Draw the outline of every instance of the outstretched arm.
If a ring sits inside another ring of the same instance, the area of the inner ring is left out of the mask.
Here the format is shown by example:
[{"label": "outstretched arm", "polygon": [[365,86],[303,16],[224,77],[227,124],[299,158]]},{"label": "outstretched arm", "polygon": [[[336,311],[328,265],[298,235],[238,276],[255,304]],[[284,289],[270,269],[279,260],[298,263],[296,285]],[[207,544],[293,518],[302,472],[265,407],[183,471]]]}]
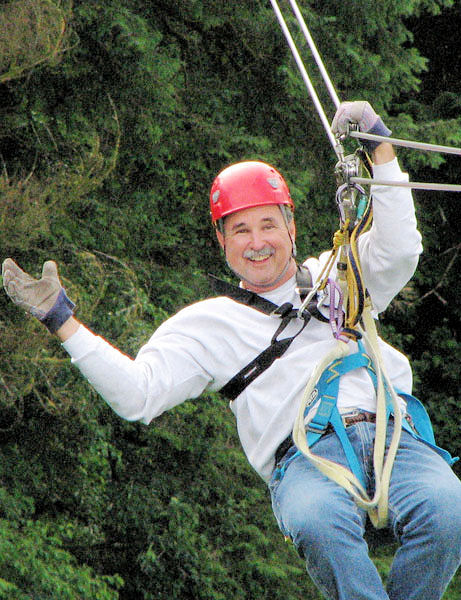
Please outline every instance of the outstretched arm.
[{"label": "outstretched arm", "polygon": [[152,344],[145,345],[143,356],[137,361],[126,355],[103,338],[96,335],[80,323],[73,315],[74,304],[68,299],[59,279],[56,262],[48,261],[44,264],[41,279],[35,279],[20,268],[12,259],[8,257],[3,264],[2,272],[5,291],[14,303],[40,320],[49,330],[60,338],[73,363],[93,387],[117,414],[128,420],[140,420],[145,423],[166,410],[190,397],[197,397],[213,379],[194,357],[203,349],[199,341],[176,334],[179,339],[172,353],[168,339],[163,350]]}]

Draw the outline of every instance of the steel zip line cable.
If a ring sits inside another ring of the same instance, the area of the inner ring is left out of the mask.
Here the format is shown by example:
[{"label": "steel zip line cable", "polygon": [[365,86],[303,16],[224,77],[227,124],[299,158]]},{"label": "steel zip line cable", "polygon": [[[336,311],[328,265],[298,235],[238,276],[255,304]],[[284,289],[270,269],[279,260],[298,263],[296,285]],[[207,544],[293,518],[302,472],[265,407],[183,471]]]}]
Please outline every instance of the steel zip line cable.
[{"label": "steel zip line cable", "polygon": [[356,131],[350,131],[349,135],[354,138],[363,139],[381,142],[386,141],[394,145],[427,151],[431,151],[452,154],[461,155],[461,148],[438,145],[395,138],[387,137]]},{"label": "steel zip line cable", "polygon": [[453,184],[437,183],[415,182],[398,182],[390,180],[378,180],[352,176],[349,180],[352,183],[363,185],[373,185],[407,187],[414,189],[420,189],[438,191],[446,191],[461,192],[461,185]]},{"label": "steel zip line cable", "polygon": [[319,53],[317,49],[314,41],[309,31],[302,15],[295,0],[290,0],[290,4],[306,40],[311,50],[313,56],[325,83],[326,87],[337,110],[340,105],[340,101]]},{"label": "steel zip line cable", "polygon": [[306,69],[289,30],[285,20],[281,12],[276,0],[270,0],[274,11],[294,57],[306,86],[310,94],[331,144],[336,154],[340,158],[342,154],[338,147],[338,143],[331,130],[330,123],[323,109],[322,105],[312,84]]},{"label": "steel zip line cable", "polygon": [[[340,162],[344,163],[343,149],[341,143],[332,133],[328,119],[308,74],[289,29],[276,0],[270,0],[272,6],[305,84],[313,101],[331,144]],[[325,85],[336,108],[340,106],[340,101],[318,51],[297,4],[296,0],[289,0],[290,4],[299,26],[310,49],[324,81]],[[349,131],[348,135],[353,138],[371,140],[381,142],[387,142],[395,145],[419,150],[461,155],[461,148],[451,147],[387,137],[364,133],[357,131]],[[354,177],[349,177],[348,181],[352,183],[359,183],[363,185],[388,185],[418,189],[461,192],[461,185],[437,183],[381,181],[366,178]]]}]

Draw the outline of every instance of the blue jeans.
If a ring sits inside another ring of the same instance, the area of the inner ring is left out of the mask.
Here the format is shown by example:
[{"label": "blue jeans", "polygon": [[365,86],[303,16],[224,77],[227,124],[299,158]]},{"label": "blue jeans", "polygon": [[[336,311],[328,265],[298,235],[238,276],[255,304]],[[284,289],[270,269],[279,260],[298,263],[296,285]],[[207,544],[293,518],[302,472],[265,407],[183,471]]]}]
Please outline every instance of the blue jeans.
[{"label": "blue jeans", "polygon": [[[389,495],[389,525],[400,544],[395,556],[385,589],[378,573],[369,555],[364,533],[367,514],[359,508],[346,491],[323,475],[303,456],[294,457],[280,480],[280,471],[276,469],[269,484],[274,512],[281,531],[292,540],[301,555],[305,558],[308,572],[318,589],[330,600],[440,600],[446,587],[461,562],[461,483],[447,463],[432,449],[403,431],[392,474]],[[347,428],[347,433],[363,468],[371,494],[373,489],[373,471],[372,464],[375,424],[363,422]],[[313,448],[313,452],[347,466],[341,445],[336,435],[332,433],[321,438]],[[292,447],[280,462],[280,467],[296,452]]]}]

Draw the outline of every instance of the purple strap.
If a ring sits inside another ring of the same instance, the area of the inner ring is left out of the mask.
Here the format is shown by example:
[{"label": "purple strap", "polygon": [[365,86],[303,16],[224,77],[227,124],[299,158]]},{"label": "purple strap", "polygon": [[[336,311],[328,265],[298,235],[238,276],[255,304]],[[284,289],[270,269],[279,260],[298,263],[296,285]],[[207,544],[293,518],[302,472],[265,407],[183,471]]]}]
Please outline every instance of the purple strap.
[{"label": "purple strap", "polygon": [[[334,337],[343,341],[348,342],[349,338],[346,336],[342,336],[343,322],[343,294],[339,285],[333,280],[329,278],[328,283],[330,303],[329,306],[329,321]],[[336,299],[338,293],[338,304],[336,307]]]}]

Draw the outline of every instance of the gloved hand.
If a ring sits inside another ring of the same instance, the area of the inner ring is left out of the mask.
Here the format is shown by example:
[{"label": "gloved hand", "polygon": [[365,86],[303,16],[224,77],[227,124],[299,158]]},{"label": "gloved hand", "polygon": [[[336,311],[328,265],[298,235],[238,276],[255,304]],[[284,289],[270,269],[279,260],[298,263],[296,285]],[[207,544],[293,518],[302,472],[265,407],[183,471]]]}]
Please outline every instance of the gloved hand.
[{"label": "gloved hand", "polygon": [[[332,123],[331,129],[334,134],[342,134],[347,133],[349,124],[357,124],[361,132],[384,136],[390,136],[392,132],[388,129],[369,103],[365,101],[356,101],[354,102],[344,102],[339,106]],[[365,140],[360,141],[366,149],[371,153],[381,142]]]},{"label": "gloved hand", "polygon": [[50,332],[55,333],[68,318],[73,315],[75,304],[69,300],[59,280],[56,263],[52,261],[46,261],[43,266],[41,280],[34,279],[20,268],[11,258],[7,258],[2,265],[3,286],[7,294],[15,304],[29,312],[46,326]]}]

